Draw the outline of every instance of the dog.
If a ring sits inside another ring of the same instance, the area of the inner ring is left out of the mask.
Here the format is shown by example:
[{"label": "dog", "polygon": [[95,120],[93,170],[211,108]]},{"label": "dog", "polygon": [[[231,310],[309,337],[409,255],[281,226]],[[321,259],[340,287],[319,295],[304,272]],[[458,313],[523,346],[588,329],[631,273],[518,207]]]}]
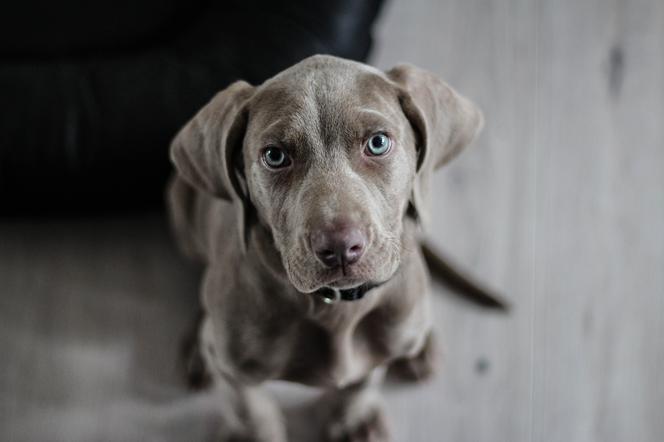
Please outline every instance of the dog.
[{"label": "dog", "polygon": [[321,439],[336,441],[389,440],[389,431],[377,389],[387,369],[415,379],[426,378],[435,368],[428,270],[419,239],[429,223],[430,176],[472,142],[484,124],[481,111],[437,76],[413,65],[400,65],[386,72],[355,61],[319,55],[305,59],[256,87],[239,80],[217,94],[174,138],[169,152],[176,171],[168,190],[169,212],[175,235],[184,253],[206,266],[201,289],[202,318],[189,366],[226,394],[220,440],[284,441],[288,439],[279,410],[259,387],[267,380],[286,380],[323,388],[321,407],[325,423]]}]

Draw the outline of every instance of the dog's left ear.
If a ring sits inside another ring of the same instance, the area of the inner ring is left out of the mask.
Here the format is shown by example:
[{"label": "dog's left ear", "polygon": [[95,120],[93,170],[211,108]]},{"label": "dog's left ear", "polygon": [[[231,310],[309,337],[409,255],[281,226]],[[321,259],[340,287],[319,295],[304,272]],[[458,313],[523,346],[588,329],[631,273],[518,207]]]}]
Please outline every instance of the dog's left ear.
[{"label": "dog's left ear", "polygon": [[411,65],[399,65],[387,72],[387,76],[396,84],[402,109],[415,132],[418,153],[417,162],[417,176],[413,186],[413,194],[410,201],[420,222],[427,224],[429,182],[433,172],[451,160],[473,140],[483,127],[484,119],[482,114],[475,104],[459,94],[442,80],[430,72]]},{"label": "dog's left ear", "polygon": [[191,185],[218,198],[230,201],[235,208],[239,231],[241,247],[246,247],[247,225],[250,215],[251,206],[243,179],[244,173],[242,169],[242,147],[247,124],[246,103],[253,94],[254,87],[243,81],[237,81],[220,92],[191,119],[180,131],[171,143],[170,152],[171,159],[181,177]]}]

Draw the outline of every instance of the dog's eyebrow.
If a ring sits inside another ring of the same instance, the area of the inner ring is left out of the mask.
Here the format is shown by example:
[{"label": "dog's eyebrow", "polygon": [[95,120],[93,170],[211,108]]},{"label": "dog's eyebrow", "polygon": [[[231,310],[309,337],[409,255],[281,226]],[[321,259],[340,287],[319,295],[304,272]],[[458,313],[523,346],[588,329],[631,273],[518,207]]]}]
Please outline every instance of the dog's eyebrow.
[{"label": "dog's eyebrow", "polygon": [[356,119],[363,127],[357,127],[362,136],[366,136],[365,131],[384,130],[392,129],[394,125],[393,121],[385,114],[372,108],[358,108]]},{"label": "dog's eyebrow", "polygon": [[282,118],[278,118],[269,124],[261,130],[261,136],[264,136],[269,133],[274,127],[279,125],[284,122]]},{"label": "dog's eyebrow", "polygon": [[294,134],[296,133],[292,121],[287,118],[281,117],[271,122],[265,127],[260,129],[259,137],[263,142],[274,143],[286,143],[293,142],[295,138],[299,138]]},{"label": "dog's eyebrow", "polygon": [[377,116],[385,120],[388,120],[388,117],[384,114],[380,112],[377,110],[369,108],[357,108],[358,112],[362,113],[366,113],[372,115]]},{"label": "dog's eyebrow", "polygon": [[268,144],[277,144],[285,148],[292,148],[302,144],[306,144],[306,135],[298,127],[302,122],[287,116],[276,119],[259,130],[258,137],[261,143]]}]

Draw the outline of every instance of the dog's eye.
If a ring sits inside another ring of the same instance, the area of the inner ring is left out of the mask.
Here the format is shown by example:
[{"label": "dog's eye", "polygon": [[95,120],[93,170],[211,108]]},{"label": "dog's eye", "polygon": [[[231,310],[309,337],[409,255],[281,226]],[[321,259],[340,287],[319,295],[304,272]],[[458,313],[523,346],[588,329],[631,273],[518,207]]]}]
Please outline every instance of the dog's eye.
[{"label": "dog's eye", "polygon": [[270,146],[265,148],[262,155],[263,160],[268,167],[273,169],[282,168],[288,166],[291,162],[289,157],[286,152],[282,149],[274,146]]},{"label": "dog's eye", "polygon": [[378,156],[386,154],[389,150],[391,146],[391,140],[386,134],[382,133],[376,133],[369,138],[366,145],[366,149],[369,154],[374,156]]}]

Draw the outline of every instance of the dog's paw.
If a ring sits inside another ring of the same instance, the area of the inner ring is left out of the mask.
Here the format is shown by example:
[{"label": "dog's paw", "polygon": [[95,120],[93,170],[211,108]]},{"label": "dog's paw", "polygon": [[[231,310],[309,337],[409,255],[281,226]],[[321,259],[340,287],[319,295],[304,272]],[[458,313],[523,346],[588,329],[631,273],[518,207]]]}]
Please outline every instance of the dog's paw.
[{"label": "dog's paw", "polygon": [[219,442],[285,442],[285,440],[279,437],[271,438],[264,438],[251,432],[238,432],[223,436],[219,440]]},{"label": "dog's paw", "polygon": [[436,349],[435,340],[432,333],[429,333],[423,346],[419,353],[413,357],[409,358],[403,358],[397,359],[390,364],[388,374],[389,377],[400,381],[413,382],[421,382],[429,379],[435,374],[438,364],[437,360],[438,356]]},{"label": "dog's paw", "polygon": [[188,387],[193,390],[200,390],[208,388],[211,384],[212,380],[206,366],[205,361],[201,353],[198,341],[190,340],[192,341],[186,342],[182,345],[180,360],[182,368],[183,376]]},{"label": "dog's paw", "polygon": [[271,423],[265,422],[243,422],[238,425],[237,419],[229,425],[226,421],[212,439],[221,442],[287,442],[287,438],[285,428],[280,422]]},{"label": "dog's paw", "polygon": [[325,435],[324,439],[329,442],[386,442],[390,441],[389,432],[384,413],[381,407],[376,405],[364,410],[360,415],[350,412],[342,415],[332,416],[325,427]]},{"label": "dog's paw", "polygon": [[227,436],[222,437],[219,442],[258,442],[255,436],[247,434],[238,433],[236,434],[231,434]]},{"label": "dog's paw", "polygon": [[188,387],[193,390],[200,390],[211,386],[212,380],[201,351],[201,344],[199,336],[199,331],[203,317],[203,311],[199,312],[189,328],[183,336],[180,342],[178,361],[179,370]]}]

